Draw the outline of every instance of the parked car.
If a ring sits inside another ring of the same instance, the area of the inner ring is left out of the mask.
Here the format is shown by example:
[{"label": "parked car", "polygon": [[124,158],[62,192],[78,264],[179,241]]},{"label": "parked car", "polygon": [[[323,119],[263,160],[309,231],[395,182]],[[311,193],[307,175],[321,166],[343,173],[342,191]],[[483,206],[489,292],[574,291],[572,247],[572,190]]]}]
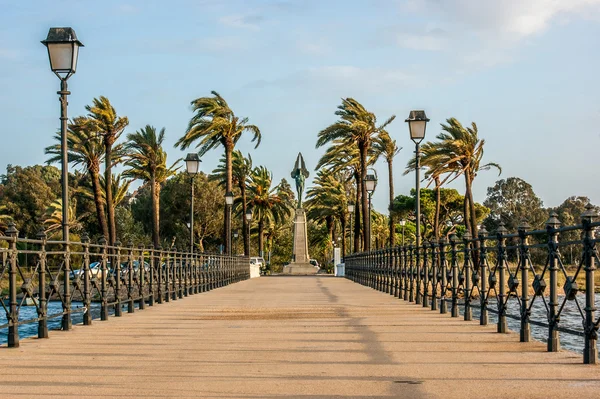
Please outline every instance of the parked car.
[{"label": "parked car", "polygon": [[[125,262],[121,264],[120,269],[121,278],[125,278],[128,276],[129,270],[129,262]],[[134,260],[136,261],[133,261],[133,270],[134,276],[138,275],[140,267],[140,263],[138,260]],[[147,274],[150,272],[150,264],[144,261],[144,273]]]},{"label": "parked car", "polygon": [[[89,269],[89,273],[88,271],[90,277],[96,277],[100,278],[102,275],[102,262],[91,262]],[[70,273],[70,279],[84,278],[84,273],[83,266],[76,270],[72,270]],[[110,261],[107,265],[107,277],[112,272],[110,268]]]},{"label": "parked car", "polygon": [[315,259],[311,259],[310,258],[309,263],[312,265],[318,268],[320,267],[320,266],[317,260]]}]

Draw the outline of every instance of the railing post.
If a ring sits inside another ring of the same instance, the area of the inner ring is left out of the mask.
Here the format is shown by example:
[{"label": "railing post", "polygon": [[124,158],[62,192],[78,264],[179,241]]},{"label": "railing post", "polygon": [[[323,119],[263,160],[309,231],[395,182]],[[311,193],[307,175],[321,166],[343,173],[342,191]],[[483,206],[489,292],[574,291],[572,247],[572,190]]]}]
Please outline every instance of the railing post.
[{"label": "railing post", "polygon": [[[104,321],[108,320],[108,309],[107,286],[106,282],[107,274],[107,241],[105,237],[101,237],[98,243],[102,246],[101,267],[101,316],[101,320]],[[115,315],[116,313],[116,307],[115,309]]]},{"label": "railing post", "polygon": [[529,253],[527,232],[530,228],[529,224],[525,220],[520,223],[518,228],[518,232],[520,240],[519,245],[519,262],[521,274],[522,285],[521,289],[520,330],[520,342],[529,342],[531,338],[530,323],[529,324],[530,312],[528,307],[529,303],[529,282],[528,265]]},{"label": "railing post", "polygon": [[164,278],[167,271],[167,265],[163,263],[162,247],[158,246],[155,251],[155,261],[157,265],[156,269],[158,274],[157,283],[157,303],[162,304],[164,300]]},{"label": "railing post", "polygon": [[398,255],[398,246],[391,248],[391,255],[393,266],[392,273],[393,271],[393,290],[392,295],[397,298],[400,296],[400,267]]},{"label": "railing post", "polygon": [[72,329],[71,310],[71,303],[70,270],[71,272],[70,263],[70,239],[67,235],[67,237],[63,237],[64,247],[64,257],[63,280],[63,314],[61,322],[61,327],[63,331],[67,331]]},{"label": "railing post", "polygon": [[484,226],[481,226],[478,232],[478,236],[480,244],[479,246],[480,260],[479,258],[480,276],[480,325],[488,325],[488,311],[487,307],[488,303],[487,270],[487,258],[486,237],[488,233]]},{"label": "railing post", "polygon": [[[471,299],[472,283],[474,282],[475,278],[472,273],[472,268],[470,248],[472,237],[468,231],[463,234],[463,249],[464,259],[463,266],[465,283],[464,284],[464,321],[472,321],[472,316]],[[475,285],[477,285],[475,281]]]},{"label": "railing post", "polygon": [[14,223],[11,222],[6,231],[7,236],[11,237],[11,240],[9,244],[10,248],[9,284],[9,314],[7,315],[9,327],[8,328],[8,347],[18,348],[20,344],[19,341],[19,333],[18,328],[19,322],[18,317],[19,315],[17,297],[17,283],[16,279],[18,271],[18,258],[17,247],[16,245],[18,232]]},{"label": "railing post", "polygon": [[440,238],[438,247],[439,271],[438,276],[441,276],[440,285],[440,314],[447,314],[447,300],[446,296],[448,284],[448,271],[446,256],[446,248],[447,242],[445,238]]},{"label": "railing post", "polygon": [[497,232],[497,266],[496,270],[499,274],[499,289],[497,301],[498,303],[498,309],[497,332],[500,333],[507,333],[506,306],[507,301],[506,286],[506,240],[505,236],[507,232],[503,222],[500,222]]},{"label": "railing post", "polygon": [[585,212],[581,215],[581,219],[584,231],[583,244],[584,244],[583,257],[586,284],[585,287],[586,298],[584,332],[585,333],[584,356],[584,364],[593,364],[597,363],[598,359],[597,340],[598,336],[598,326],[595,322],[595,290],[594,271],[596,270],[595,259],[597,255],[596,251],[591,223],[598,217],[592,205],[588,204]]},{"label": "railing post", "polygon": [[549,320],[549,328],[547,346],[547,351],[552,352],[556,352],[560,349],[560,345],[558,329],[559,318],[557,313],[558,307],[558,259],[559,255],[558,242],[558,230],[561,224],[555,212],[551,212],[550,217],[546,223],[546,229],[549,237],[548,242],[548,269],[550,277],[550,285],[549,312],[548,318]]},{"label": "railing post", "polygon": [[417,269],[413,262],[413,253],[414,247],[411,243],[409,246],[409,298],[409,302],[415,302],[415,279],[417,275]]},{"label": "railing post", "polygon": [[429,274],[430,270],[428,260],[428,252],[427,248],[429,243],[425,239],[422,243],[422,257],[421,255],[422,263],[421,271],[420,275],[423,287],[422,306],[425,307],[429,307],[429,291],[428,293],[429,285]]},{"label": "railing post", "polygon": [[115,300],[114,313],[115,317],[122,317],[121,288],[121,283],[124,283],[121,267],[121,242],[117,240],[114,242],[113,247],[110,252],[112,252],[112,256],[111,265],[113,270],[114,286]]},{"label": "railing post", "polygon": [[133,290],[133,276],[134,270],[133,266],[134,258],[133,254],[134,248],[134,243],[130,241],[128,244],[128,269],[127,278],[128,276],[127,282],[128,288],[127,286],[128,300],[128,313],[134,313],[135,309],[133,295],[134,295]]},{"label": "railing post", "polygon": [[48,324],[47,318],[48,300],[46,294],[46,276],[47,264],[46,243],[47,237],[43,228],[41,227],[36,237],[40,242],[40,251],[39,267],[38,278],[38,296],[39,300],[38,319],[39,317],[38,326],[38,338],[48,338]]},{"label": "railing post", "polygon": [[415,304],[422,304],[422,294],[421,290],[422,276],[422,262],[423,260],[421,256],[421,251],[420,253],[421,247],[415,246],[414,250],[415,264],[416,282],[415,293]]},{"label": "railing post", "polygon": [[84,278],[83,303],[86,310],[83,315],[83,325],[91,325],[92,323],[91,305],[90,288],[90,269],[89,246],[89,237],[86,232],[81,236],[81,240],[84,250],[83,268]]},{"label": "railing post", "polygon": [[403,284],[402,285],[402,296],[403,300],[408,301],[409,297],[409,287],[410,271],[407,252],[408,250],[407,246],[403,245],[401,249],[402,275]]},{"label": "railing post", "polygon": [[148,253],[148,257],[150,268],[149,273],[148,296],[148,306],[154,306],[154,289],[156,278],[156,269],[155,271],[156,265],[154,255],[154,245],[150,244]]},{"label": "railing post", "polygon": [[456,247],[457,243],[456,242],[457,238],[455,234],[451,234],[449,241],[451,248],[452,275],[452,294],[451,313],[451,317],[459,317],[458,301],[459,285],[459,271],[457,251]]},{"label": "railing post", "polygon": [[146,283],[145,268],[144,247],[143,243],[138,245],[139,255],[139,269],[138,267],[139,274],[138,279],[139,277],[138,286],[138,297],[139,295],[138,304],[140,310],[145,309],[145,300],[144,287]]},{"label": "railing post", "polygon": [[439,262],[439,254],[437,250],[437,243],[433,238],[430,243],[431,266],[430,267],[429,276],[431,283],[431,310],[438,310],[438,306],[437,289],[438,283],[442,280],[440,275],[441,265]]}]

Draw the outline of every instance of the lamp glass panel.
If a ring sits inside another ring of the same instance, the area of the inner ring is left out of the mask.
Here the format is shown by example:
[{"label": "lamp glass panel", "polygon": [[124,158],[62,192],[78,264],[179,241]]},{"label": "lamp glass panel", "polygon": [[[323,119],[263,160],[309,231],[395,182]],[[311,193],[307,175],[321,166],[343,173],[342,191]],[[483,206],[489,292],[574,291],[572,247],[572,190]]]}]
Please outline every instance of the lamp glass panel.
[{"label": "lamp glass panel", "polygon": [[199,163],[197,160],[186,160],[186,165],[187,173],[191,175],[195,175],[198,173]]},{"label": "lamp glass panel", "polygon": [[367,178],[364,183],[367,191],[371,191],[371,192],[375,190],[376,182],[376,180],[367,177]]},{"label": "lamp glass panel", "polygon": [[77,64],[78,58],[78,54],[79,46],[77,43],[73,43],[73,49],[72,68],[72,73],[75,73],[76,71]]},{"label": "lamp glass panel", "polygon": [[50,60],[51,67],[52,71],[59,72],[70,72],[72,68],[73,54],[73,47],[71,43],[48,43],[48,48]]},{"label": "lamp glass panel", "polygon": [[354,204],[349,204],[348,207],[348,211],[349,213],[353,213],[355,208]]},{"label": "lamp glass panel", "polygon": [[227,205],[232,205],[234,201],[234,196],[229,194],[225,196],[225,201]]},{"label": "lamp glass panel", "polygon": [[426,125],[426,121],[410,121],[409,124],[410,135],[411,139],[415,140],[419,140],[423,139],[425,135]]}]

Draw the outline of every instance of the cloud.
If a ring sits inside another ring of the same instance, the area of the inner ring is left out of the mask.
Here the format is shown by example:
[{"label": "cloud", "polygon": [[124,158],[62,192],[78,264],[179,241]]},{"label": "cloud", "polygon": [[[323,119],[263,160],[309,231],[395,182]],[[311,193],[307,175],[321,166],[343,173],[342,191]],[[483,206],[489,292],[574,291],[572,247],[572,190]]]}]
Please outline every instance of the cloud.
[{"label": "cloud", "polygon": [[260,15],[244,15],[236,14],[234,15],[230,15],[224,16],[219,19],[219,23],[225,26],[240,29],[245,29],[257,31],[260,30],[259,23],[263,21],[264,17]]}]

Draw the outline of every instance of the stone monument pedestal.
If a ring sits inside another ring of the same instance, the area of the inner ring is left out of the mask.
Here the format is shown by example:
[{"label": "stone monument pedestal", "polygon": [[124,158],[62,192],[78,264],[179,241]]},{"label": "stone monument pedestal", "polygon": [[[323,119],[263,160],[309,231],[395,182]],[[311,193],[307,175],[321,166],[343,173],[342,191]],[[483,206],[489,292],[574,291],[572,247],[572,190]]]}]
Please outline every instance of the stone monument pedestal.
[{"label": "stone monument pedestal", "polygon": [[295,210],[294,229],[293,254],[291,263],[283,267],[283,274],[300,275],[310,275],[317,274],[319,268],[309,263],[308,244],[307,237],[306,216],[303,208],[299,208]]}]

